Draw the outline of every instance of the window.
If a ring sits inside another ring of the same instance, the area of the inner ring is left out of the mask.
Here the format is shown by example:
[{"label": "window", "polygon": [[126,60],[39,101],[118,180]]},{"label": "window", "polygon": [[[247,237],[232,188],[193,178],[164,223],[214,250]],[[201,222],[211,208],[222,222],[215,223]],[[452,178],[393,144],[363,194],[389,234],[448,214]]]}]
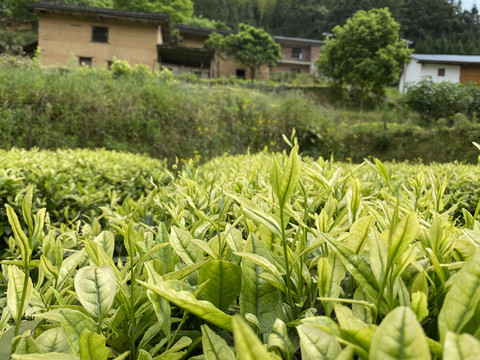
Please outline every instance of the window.
[{"label": "window", "polygon": [[246,74],[245,70],[241,69],[237,69],[236,72],[236,77],[240,79],[245,79],[246,75]]},{"label": "window", "polygon": [[438,68],[438,74],[436,74],[440,77],[444,77],[445,75],[445,68]]},{"label": "window", "polygon": [[291,68],[290,71],[292,74],[298,74],[302,71],[298,68]]},{"label": "window", "polygon": [[302,53],[301,48],[292,48],[292,58],[300,59],[301,61],[302,57]]},{"label": "window", "polygon": [[92,57],[79,57],[79,65],[84,66],[92,67]]},{"label": "window", "polygon": [[92,29],[92,42],[108,43],[108,27],[103,27],[93,26]]}]

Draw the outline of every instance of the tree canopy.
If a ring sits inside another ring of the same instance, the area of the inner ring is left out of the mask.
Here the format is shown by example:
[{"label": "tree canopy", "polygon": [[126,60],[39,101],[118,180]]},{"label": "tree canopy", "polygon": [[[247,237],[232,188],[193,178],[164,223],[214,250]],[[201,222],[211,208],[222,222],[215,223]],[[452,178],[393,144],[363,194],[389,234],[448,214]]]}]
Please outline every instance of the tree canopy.
[{"label": "tree canopy", "polygon": [[332,31],[335,26],[345,24],[346,20],[359,10],[368,10],[388,7],[393,17],[400,25],[400,36],[414,42],[413,46],[418,53],[437,53],[480,54],[480,18],[478,9],[474,6],[470,9],[463,9],[459,0],[270,0],[266,1],[254,0],[193,0],[196,14],[213,19],[221,20],[234,29],[239,22],[262,27],[271,34],[305,38],[323,39],[323,33]]},{"label": "tree canopy", "polygon": [[252,26],[244,24],[240,24],[238,33],[231,34],[224,38],[223,36],[216,33],[212,33],[206,43],[206,46],[215,49],[218,55],[224,54],[233,60],[246,66],[250,69],[251,79],[253,80],[257,71],[262,67],[266,66],[270,67],[274,67],[277,61],[281,58],[280,47],[268,33],[261,29],[256,28]]},{"label": "tree canopy", "polygon": [[[193,16],[193,4],[191,0],[58,0],[59,3],[81,5],[104,8],[114,8],[123,10],[153,12],[161,12],[169,14],[172,23],[182,23]],[[35,21],[34,15],[30,13],[23,8],[25,4],[35,2],[34,0],[5,0],[4,4],[0,7],[0,11],[5,13],[12,18],[19,21]]]},{"label": "tree canopy", "polygon": [[193,3],[189,0],[113,0],[115,8],[120,9],[136,11],[156,12],[160,12],[169,14],[172,23],[182,23],[193,16]]},{"label": "tree canopy", "polygon": [[349,85],[351,90],[360,92],[361,96],[370,92],[376,95],[382,95],[386,86],[395,82],[399,77],[403,63],[409,59],[412,50],[406,49],[405,41],[399,41],[399,25],[391,16],[390,12],[386,9],[373,9],[367,12],[360,10],[342,26],[338,26],[333,29],[334,37],[328,40],[323,48],[317,63],[320,71],[334,79],[340,85]]}]

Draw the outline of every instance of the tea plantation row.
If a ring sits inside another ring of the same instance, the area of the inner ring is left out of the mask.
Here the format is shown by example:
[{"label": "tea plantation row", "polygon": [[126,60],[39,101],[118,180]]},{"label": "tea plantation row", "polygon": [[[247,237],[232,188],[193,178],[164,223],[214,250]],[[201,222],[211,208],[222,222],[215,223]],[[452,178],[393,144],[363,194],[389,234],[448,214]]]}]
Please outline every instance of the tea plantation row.
[{"label": "tea plantation row", "polygon": [[139,156],[103,151],[11,151],[2,153],[2,199],[6,208],[1,218],[5,242],[0,279],[0,332],[0,357],[19,359],[209,359],[452,359],[475,358],[480,355],[478,312],[480,301],[480,230],[477,185],[478,167],[458,164],[436,165],[383,164],[377,161],[354,165],[301,157],[295,144],[288,154],[259,153],[255,155],[223,156],[199,166],[193,160],[170,169],[158,161]]}]

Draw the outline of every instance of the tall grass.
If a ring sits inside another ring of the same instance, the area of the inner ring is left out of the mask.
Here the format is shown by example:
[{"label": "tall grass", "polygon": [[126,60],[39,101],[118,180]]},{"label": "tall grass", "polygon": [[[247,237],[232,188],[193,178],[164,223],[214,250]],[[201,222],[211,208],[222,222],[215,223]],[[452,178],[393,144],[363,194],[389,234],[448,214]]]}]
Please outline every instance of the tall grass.
[{"label": "tall grass", "polygon": [[107,71],[78,68],[40,70],[37,66],[4,62],[0,68],[0,102],[2,106],[0,110],[0,142],[5,149],[12,146],[28,148],[37,147],[48,149],[70,147],[103,148],[143,153],[162,158],[185,158],[192,157],[199,153],[208,158],[225,152],[237,153],[262,149],[266,143],[272,150],[279,150],[283,147],[282,134],[290,133],[293,127],[303,128],[312,122],[327,129],[329,121],[318,112],[314,103],[293,92],[283,94],[263,93],[232,86],[213,86],[180,82],[164,76],[156,76],[140,71],[134,71],[117,76]]}]

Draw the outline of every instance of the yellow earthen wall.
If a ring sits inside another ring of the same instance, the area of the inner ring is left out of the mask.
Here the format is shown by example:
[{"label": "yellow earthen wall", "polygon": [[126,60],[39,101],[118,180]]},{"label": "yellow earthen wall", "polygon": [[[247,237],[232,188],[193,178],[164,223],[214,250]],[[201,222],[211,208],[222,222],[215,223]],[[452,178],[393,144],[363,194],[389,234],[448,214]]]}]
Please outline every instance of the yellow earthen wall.
[{"label": "yellow earthen wall", "polygon": [[[236,77],[237,69],[245,70],[246,74],[245,80],[250,80],[251,76],[250,71],[247,67],[241,64],[228,59],[224,60],[220,59],[216,55],[214,62],[213,77],[217,78],[222,77]],[[257,70],[255,76],[255,80],[259,80],[268,81],[269,77],[269,67],[264,67],[259,70]]]},{"label": "yellow earthen wall", "polygon": [[[107,67],[108,61],[112,61],[114,57],[128,61],[130,65],[144,64],[153,70],[157,70],[157,41],[161,41],[158,35],[158,26],[153,24],[96,19],[81,17],[50,14],[46,14],[39,17],[39,46],[40,50],[39,61],[44,64],[67,65],[71,58],[78,63],[78,57],[92,57],[92,67]],[[92,26],[101,26],[109,28],[108,43],[92,42]]]},{"label": "yellow earthen wall", "polygon": [[190,34],[185,34],[187,35],[182,35],[182,46],[196,48],[202,48],[204,47],[204,43],[206,39],[204,37],[192,35]]}]

